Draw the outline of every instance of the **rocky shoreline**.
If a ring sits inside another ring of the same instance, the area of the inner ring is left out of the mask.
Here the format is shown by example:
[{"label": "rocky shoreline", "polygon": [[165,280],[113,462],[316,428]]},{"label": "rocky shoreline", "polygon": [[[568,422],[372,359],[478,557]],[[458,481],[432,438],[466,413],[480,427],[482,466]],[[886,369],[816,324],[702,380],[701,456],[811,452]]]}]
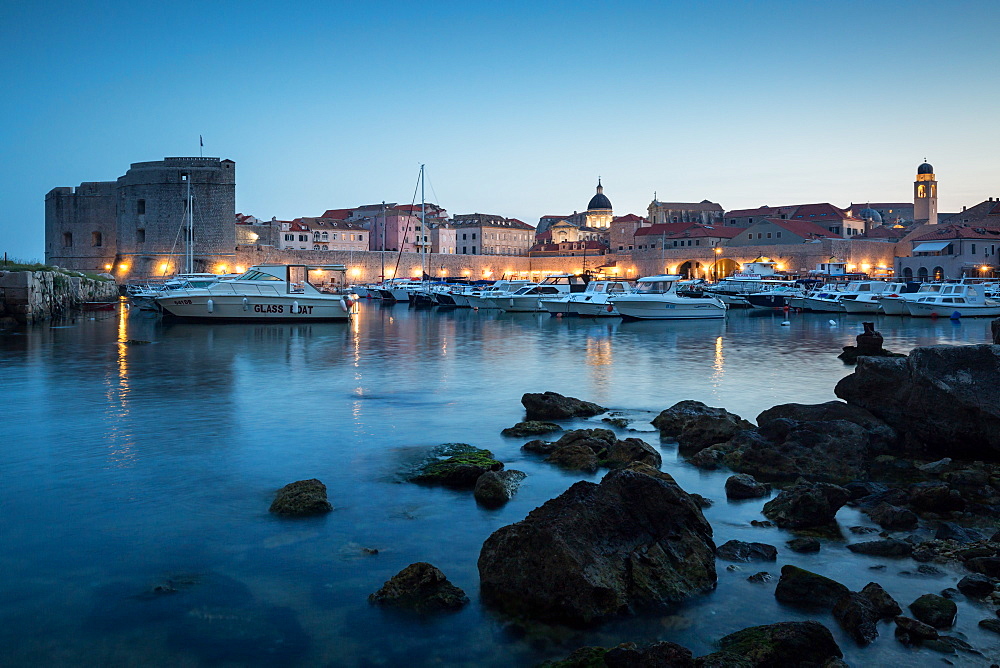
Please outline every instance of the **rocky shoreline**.
[{"label": "rocky shoreline", "polygon": [[[528,440],[521,449],[567,471],[610,471],[597,483],[581,481],[529,513],[525,519],[496,530],[482,545],[478,560],[482,604],[521,627],[552,624],[585,628],[704,596],[717,586],[716,561],[780,563],[780,578],[774,584],[765,570],[746,578],[773,589],[775,600],[806,612],[812,621],[790,621],[751,627],[717,640],[718,651],[697,658],[681,645],[665,642],[582,648],[551,666],[843,666],[843,654],[827,626],[837,625],[861,648],[879,641],[879,621],[892,620],[896,642],[945,655],[961,654],[990,666],[985,653],[954,633],[957,596],[973,600],[990,615],[979,621],[980,628],[1000,634],[1000,462],[1000,410],[994,381],[1000,377],[1000,345],[919,347],[905,357],[859,357],[855,371],[835,387],[839,400],[816,405],[782,404],[762,412],[753,423],[724,409],[684,400],[661,412],[652,422],[665,442],[673,440],[689,463],[708,469],[731,468],[724,494],[748,504],[760,498],[761,526],[774,526],[800,533],[781,550],[766,543],[732,540],[717,546],[701,508],[710,502],[681,488],[661,467],[660,452],[639,438],[618,438],[613,431],[597,428],[568,430],[550,420],[594,419],[609,409],[552,392],[523,395],[527,421],[504,430],[505,436],[526,438],[558,434],[557,440]],[[935,563],[967,571],[953,586],[900,603],[876,581],[855,592],[830,577],[795,566],[793,554],[820,552],[827,537],[841,535],[836,513],[847,505],[869,516],[883,531],[847,548],[859,557],[913,557],[929,573],[941,574]],[[512,497],[526,474],[508,470],[487,451],[463,444],[445,444],[406,479],[474,491],[480,504],[501,505]],[[421,613],[458,609],[469,599],[432,565],[417,561],[372,594],[372,603],[402,607]]]},{"label": "rocky shoreline", "polygon": [[52,268],[52,271],[0,271],[0,324],[29,324],[39,322],[65,314],[71,309],[88,302],[105,302],[118,301],[120,288],[112,278],[93,278],[74,272]]}]

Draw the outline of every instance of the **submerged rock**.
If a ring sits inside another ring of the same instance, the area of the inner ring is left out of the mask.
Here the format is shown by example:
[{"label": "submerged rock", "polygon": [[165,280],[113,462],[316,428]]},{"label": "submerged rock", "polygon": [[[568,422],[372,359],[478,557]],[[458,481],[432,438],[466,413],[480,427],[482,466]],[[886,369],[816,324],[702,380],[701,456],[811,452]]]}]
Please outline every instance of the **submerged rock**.
[{"label": "submerged rock", "polygon": [[917,620],[936,628],[948,628],[953,625],[957,614],[957,606],[955,602],[935,594],[925,594],[910,604],[909,609]]},{"label": "submerged rock", "polygon": [[718,558],[738,562],[761,561],[776,561],[777,551],[775,547],[767,544],[754,542],[752,543],[736,540],[730,540],[717,548],[716,554]]},{"label": "submerged rock", "polygon": [[770,484],[758,482],[753,476],[746,474],[735,474],[727,479],[725,485],[726,496],[730,499],[745,499],[766,497],[770,494],[771,488]]},{"label": "submerged rock", "polygon": [[663,667],[678,668],[695,668],[695,663],[691,651],[680,645],[666,641],[662,641],[643,646],[631,642],[623,643],[614,648],[594,647],[584,647],[576,650],[565,659],[560,661],[545,661],[538,668],[657,668]]},{"label": "submerged rock", "polygon": [[838,486],[826,483],[801,483],[783,491],[776,497],[765,504],[763,508],[763,514],[782,528],[799,528],[823,526],[833,523],[837,512],[850,499],[850,494],[844,489]]},{"label": "submerged rock", "polygon": [[662,458],[659,452],[650,445],[641,439],[632,437],[621,440],[616,440],[607,448],[605,459],[608,463],[618,466],[626,465],[636,461],[659,469],[662,463]]},{"label": "submerged rock", "polygon": [[599,462],[596,452],[584,445],[567,445],[555,449],[545,460],[566,469],[594,473],[599,469]]},{"label": "submerged rock", "polygon": [[982,574],[973,574],[964,577],[956,584],[958,590],[967,596],[977,598],[985,597],[995,591],[995,580]]},{"label": "submerged rock", "polygon": [[334,510],[327,497],[327,487],[317,479],[308,479],[287,484],[279,490],[269,509],[273,513],[288,516],[306,516],[326,513]]},{"label": "submerged rock", "polygon": [[553,392],[543,393],[525,393],[522,397],[521,402],[525,409],[528,421],[563,419],[579,417],[591,417],[606,412],[607,409],[597,404],[566,396]]},{"label": "submerged rock", "polygon": [[505,466],[494,458],[491,451],[460,443],[451,443],[440,446],[433,451],[431,459],[409,478],[412,482],[449,487],[459,489],[472,489],[480,476],[488,471],[499,471]]},{"label": "submerged rock", "polygon": [[989,345],[954,346],[940,345],[914,348],[907,358],[895,359],[866,357],[860,358],[854,373],[843,378],[836,386],[835,394],[849,403],[866,409],[892,427],[903,436],[903,445],[912,454],[973,459],[989,454],[993,458],[1000,456],[1000,386],[995,382],[1000,375],[1000,347]]},{"label": "submerged rock", "polygon": [[477,479],[474,489],[474,498],[481,504],[488,507],[497,507],[509,501],[516,493],[521,483],[527,476],[524,472],[516,470],[503,470],[501,471],[488,471],[484,473]]},{"label": "submerged rock", "polygon": [[450,583],[440,570],[426,562],[418,562],[408,566],[390,579],[376,592],[369,596],[369,601],[374,604],[410,609],[419,613],[459,609],[470,601],[462,590]]},{"label": "submerged rock", "polygon": [[914,619],[903,616],[898,616],[894,619],[896,626],[895,633],[895,637],[905,645],[918,645],[925,641],[937,639],[940,635],[935,628],[929,625]]},{"label": "submerged rock", "polygon": [[679,448],[691,452],[695,452],[713,444],[726,442],[742,430],[754,428],[752,424],[739,416],[720,408],[710,407],[699,401],[686,400],[677,403],[659,414],[651,423],[660,431],[661,436],[676,438]]},{"label": "submerged rock", "polygon": [[823,625],[814,621],[799,622],[784,622],[747,628],[724,637],[719,641],[720,651],[698,659],[699,666],[751,666],[755,667],[812,665],[821,666],[831,659],[840,659],[843,654],[829,630]]},{"label": "submerged rock", "polygon": [[599,428],[571,430],[565,433],[557,441],[549,442],[537,440],[526,443],[521,449],[531,452],[548,455],[547,461],[571,470],[579,470],[594,473],[602,464],[613,468],[623,466],[633,462],[643,463],[658,468],[662,462],[661,455],[652,446],[637,438],[627,438],[620,441],[611,430]]},{"label": "submerged rock", "polygon": [[829,609],[843,596],[850,592],[846,586],[834,580],[807,570],[791,565],[784,565],[781,570],[781,576],[775,591],[775,598],[781,602],[804,607],[820,607]]},{"label": "submerged rock", "polygon": [[815,553],[820,551],[821,547],[819,540],[813,537],[800,537],[786,541],[786,544],[792,551],[800,553]]},{"label": "submerged rock", "polygon": [[646,465],[634,464],[608,473],[599,484],[582,481],[530,513],[524,520],[497,530],[485,541],[478,561],[483,601],[504,611],[542,621],[585,624],[640,608],[677,602],[710,590],[716,585],[713,531],[693,499],[677,485],[672,477]]},{"label": "submerged rock", "polygon": [[500,433],[504,436],[513,437],[523,437],[541,435],[561,431],[564,429],[559,425],[551,422],[532,420],[534,421],[522,421],[511,427],[506,428]]}]

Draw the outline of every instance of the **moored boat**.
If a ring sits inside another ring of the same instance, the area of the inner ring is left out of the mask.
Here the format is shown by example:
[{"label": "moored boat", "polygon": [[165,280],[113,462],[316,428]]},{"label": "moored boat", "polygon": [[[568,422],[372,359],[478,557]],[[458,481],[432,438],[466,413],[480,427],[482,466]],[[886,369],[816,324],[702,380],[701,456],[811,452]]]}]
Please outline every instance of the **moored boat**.
[{"label": "moored boat", "polygon": [[635,290],[629,293],[612,296],[609,301],[625,319],[655,319],[659,320],[682,319],[722,318],[726,315],[727,306],[722,300],[712,294],[701,297],[687,297],[677,294],[677,282],[683,278],[679,275],[657,275],[638,279]]}]

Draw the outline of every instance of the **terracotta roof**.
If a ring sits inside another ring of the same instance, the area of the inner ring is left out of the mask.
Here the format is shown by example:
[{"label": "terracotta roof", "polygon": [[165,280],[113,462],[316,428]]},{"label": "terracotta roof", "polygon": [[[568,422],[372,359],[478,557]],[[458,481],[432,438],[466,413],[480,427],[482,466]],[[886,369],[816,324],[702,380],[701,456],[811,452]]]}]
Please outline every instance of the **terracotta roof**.
[{"label": "terracotta roof", "polygon": [[723,238],[730,239],[736,236],[742,232],[744,228],[717,226],[709,226],[697,224],[683,231],[665,235],[667,239],[688,238]]},{"label": "terracotta roof", "polygon": [[988,239],[994,241],[1000,240],[1000,229],[992,228],[975,227],[968,225],[954,224],[950,225],[941,226],[933,231],[916,237],[910,241],[916,242],[927,241],[961,239]]},{"label": "terracotta roof", "polygon": [[319,218],[341,220],[345,220],[351,215],[352,209],[334,209],[325,211]]},{"label": "terracotta roof", "polygon": [[844,210],[840,209],[829,203],[821,203],[817,204],[798,205],[791,219],[800,220],[804,219],[813,220],[821,218],[828,220],[850,218]]},{"label": "terracotta roof", "polygon": [[719,204],[706,200],[696,203],[674,202],[662,202],[655,199],[650,206],[675,210],[702,211],[723,212],[723,208]]},{"label": "terracotta roof", "polygon": [[[769,217],[778,213],[779,213],[779,209],[775,207],[762,206],[756,209],[752,209],[734,210],[725,212],[725,217],[739,217],[760,216]],[[791,209],[795,207],[787,207]]]},{"label": "terracotta roof", "polygon": [[877,226],[865,233],[856,236],[853,238],[870,239],[892,239],[897,240],[903,238],[908,232],[910,228],[897,228],[889,226]]},{"label": "terracotta roof", "polygon": [[644,222],[647,220],[643,217],[639,216],[635,214],[626,214],[628,215],[614,217],[612,222]]}]

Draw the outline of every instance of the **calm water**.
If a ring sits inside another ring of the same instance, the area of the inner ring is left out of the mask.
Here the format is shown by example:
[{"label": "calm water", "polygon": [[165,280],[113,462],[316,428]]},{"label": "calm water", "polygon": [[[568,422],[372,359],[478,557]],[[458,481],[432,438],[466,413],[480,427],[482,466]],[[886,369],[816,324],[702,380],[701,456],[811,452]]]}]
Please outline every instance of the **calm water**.
[{"label": "calm water", "polygon": [[[482,540],[581,479],[519,452],[522,440],[502,438],[498,432],[522,419],[521,393],[551,390],[634,412],[642,430],[655,412],[687,398],[725,407],[750,419],[776,403],[831,401],[835,382],[849,371],[835,356],[860,330],[861,317],[812,314],[786,316],[733,311],[724,322],[632,323],[551,318],[547,315],[420,311],[365,303],[352,325],[195,325],[166,323],[139,312],[110,313],[47,326],[0,332],[0,382],[5,390],[0,530],[0,662],[4,665],[529,665],[584,645],[668,639],[705,654],[717,638],[745,626],[806,617],[774,602],[773,584],[751,585],[746,576],[791,562],[826,574],[855,589],[877,580],[905,606],[919,595],[952,586],[961,575],[915,576],[915,562],[850,556],[842,541],[826,541],[818,555],[796,555],[783,548],[788,532],[750,527],[763,502],[726,503],[723,473],[700,472],[679,459],[673,446],[650,433],[641,436],[663,450],[664,467],[686,489],[717,501],[706,513],[719,544],[733,538],[768,542],[780,548],[778,564],[751,564],[729,573],[720,561],[718,591],[668,613],[609,624],[595,630],[520,635],[479,604],[476,562]],[[489,448],[509,466],[529,473],[518,495],[503,510],[485,511],[468,494],[398,483],[397,473],[434,445],[455,440]],[[429,560],[468,593],[473,603],[457,614],[419,620],[368,606],[366,597],[402,567]],[[904,351],[916,345],[988,342],[988,322],[883,318],[877,323],[890,349]],[[335,511],[321,518],[288,521],[266,512],[276,488],[310,476],[326,482]],[[828,615],[820,614],[853,664],[924,665],[941,655],[902,649],[886,624],[874,646],[859,651]],[[996,660],[1000,642],[975,626],[988,612],[960,599],[958,631]],[[868,519],[846,508],[837,516],[845,530]],[[176,593],[150,593],[164,583]],[[151,341],[148,345],[122,345],[128,339]]]}]

